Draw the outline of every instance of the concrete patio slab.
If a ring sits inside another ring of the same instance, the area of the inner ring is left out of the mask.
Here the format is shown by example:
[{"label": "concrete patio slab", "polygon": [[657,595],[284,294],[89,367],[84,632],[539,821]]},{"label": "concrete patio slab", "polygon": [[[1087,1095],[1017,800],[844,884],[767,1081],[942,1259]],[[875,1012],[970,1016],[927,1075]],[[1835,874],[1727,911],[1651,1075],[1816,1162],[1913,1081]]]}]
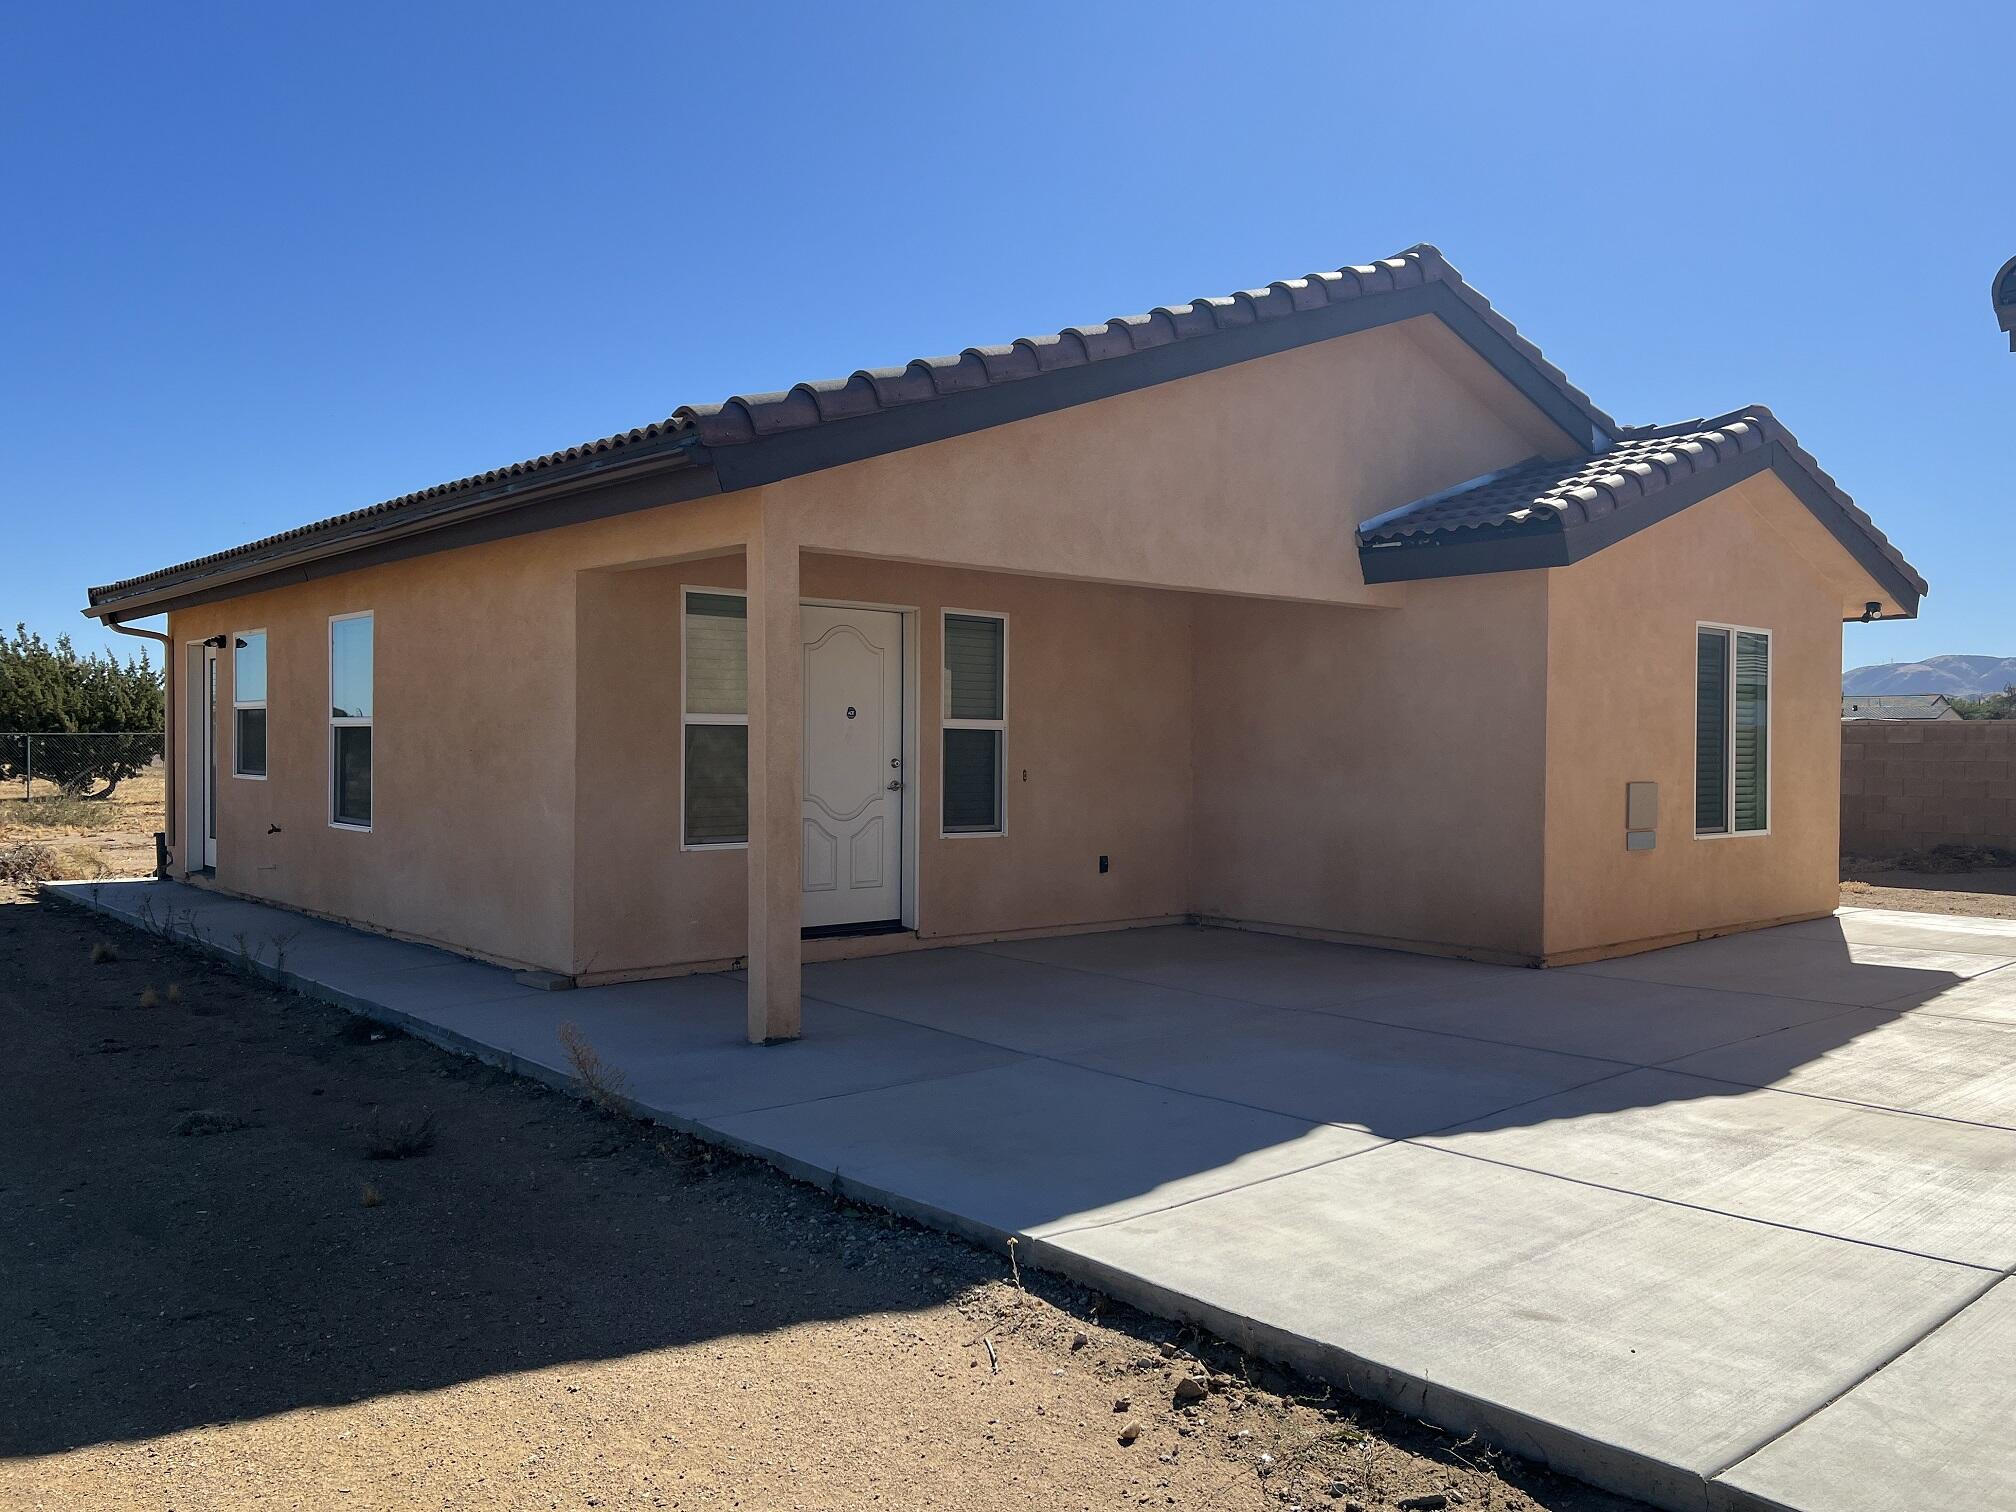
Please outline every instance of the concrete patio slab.
[{"label": "concrete patio slab", "polygon": [[[519,986],[508,970],[173,884],[50,888],[53,894],[177,933],[275,974],[268,938],[287,938],[284,981],[457,1048],[560,1082],[569,1068],[558,1030],[569,1021],[624,1075],[638,1111],[987,1243],[1018,1237],[1030,1259],[1406,1408],[1669,1508],[1912,1506],[1924,1487],[2005,1491],[2016,1457],[1978,1402],[2006,1391],[2007,1319],[1974,1313],[2016,1255],[2016,965],[2002,934],[1964,922],[1870,911],[1562,972],[1493,967],[1230,930],[1174,927],[825,963],[805,971],[804,1040],[760,1049],[743,1044],[745,983],[725,974],[552,993]],[[1888,1435],[1879,1454],[1842,1448],[1880,1421],[1961,1424],[1964,1431]]]},{"label": "concrete patio slab", "polygon": [[1310,1012],[1260,1009],[1245,1012],[1234,1033],[1210,1032],[1114,1041],[1076,1053],[1076,1063],[1191,1092],[1397,1139],[1411,1137],[1508,1110],[1626,1069],[1622,1064]]},{"label": "concrete patio slab", "polygon": [[[1827,1509],[1831,1512],[1894,1512],[1901,1508],[2016,1508],[2016,1456],[2009,1453],[2010,1405],[2016,1398],[2016,1284],[2006,1280],[1919,1345],[1725,1474],[1731,1505]],[[1907,1456],[1912,1469],[1909,1498],[1899,1498],[1898,1457]]]},{"label": "concrete patio slab", "polygon": [[1791,925],[1777,932],[1783,936],[1844,940],[1852,944],[1889,945],[1931,950],[1947,950],[2016,959],[2016,920],[1919,913],[1894,910],[1863,909],[1843,912],[1835,917]]},{"label": "concrete patio slab", "polygon": [[1460,1129],[1421,1141],[1434,1147],[1767,1222],[1996,1270],[2016,1265],[2016,1133],[1642,1068],[1529,1105],[1517,1126]]},{"label": "concrete patio slab", "polygon": [[2016,968],[2006,967],[1962,982],[1924,999],[1915,1001],[1902,1010],[1914,1016],[1947,1017],[2016,1026]]},{"label": "concrete patio slab", "polygon": [[1560,971],[1495,971],[1454,991],[1445,981],[1398,986],[1364,995],[1343,1007],[1317,1010],[1346,1012],[1353,1017],[1501,1043],[1642,1065],[1653,1064],[1783,1028],[1824,1019],[1844,1011],[1841,1004],[1645,981],[1621,987],[1615,979],[1574,976]]},{"label": "concrete patio slab", "polygon": [[557,1032],[561,1023],[575,1023],[598,1054],[624,1072],[627,1097],[645,1109],[697,1123],[755,1110],[813,1104],[915,1081],[936,1081],[1021,1060],[1012,1050],[832,1004],[808,1001],[804,1006],[805,1039],[759,1051],[747,1044],[745,994],[742,982],[722,976],[697,976],[568,992],[531,991],[521,998],[462,1001],[430,1015],[437,1024],[565,1078],[572,1073]]},{"label": "concrete patio slab", "polygon": [[1921,1114],[2016,1128],[2016,1027],[1991,1022],[1862,1010],[1678,1059],[1667,1068],[1706,1077]]},{"label": "concrete patio slab", "polygon": [[992,954],[1268,1006],[1299,1007],[1339,1003],[1386,986],[1417,983],[1425,979],[1477,980],[1502,969],[1470,962],[1333,944],[1285,936],[1228,929],[1169,926],[1157,929],[1118,931],[998,943],[976,948]]},{"label": "concrete patio slab", "polygon": [[1180,1035],[1200,1027],[1245,1021],[1268,1010],[1255,1005],[971,949],[946,949],[823,963],[804,968],[803,991],[808,998],[870,1009],[918,1024],[968,1035],[1030,1054],[1065,1055],[1113,1040]]},{"label": "concrete patio slab", "polygon": [[1460,1430],[1472,1428],[1598,1483],[1640,1485],[1674,1507],[1701,1504],[1706,1478],[1751,1452],[1962,1307],[1995,1278],[1978,1270],[1666,1204],[1415,1146],[1393,1145],[1255,1186],[1046,1241],[1038,1252],[1065,1251],[1100,1265],[1123,1296],[1146,1287],[1191,1299],[1200,1320],[1351,1380]]},{"label": "concrete patio slab", "polygon": [[720,1130],[748,1146],[770,1150],[813,1180],[832,1172],[851,1188],[890,1195],[902,1210],[927,1215],[957,1230],[992,1240],[1109,1222],[1196,1199],[1373,1148],[1379,1142],[1367,1136],[1048,1061],[1024,1060],[995,1069],[718,1120]]},{"label": "concrete patio slab", "polygon": [[1787,937],[1759,930],[1621,958],[1560,969],[1575,974],[1801,998],[1862,1007],[1909,1002],[1933,996],[1960,981],[2010,964],[2010,955],[1858,943],[1812,935]]}]

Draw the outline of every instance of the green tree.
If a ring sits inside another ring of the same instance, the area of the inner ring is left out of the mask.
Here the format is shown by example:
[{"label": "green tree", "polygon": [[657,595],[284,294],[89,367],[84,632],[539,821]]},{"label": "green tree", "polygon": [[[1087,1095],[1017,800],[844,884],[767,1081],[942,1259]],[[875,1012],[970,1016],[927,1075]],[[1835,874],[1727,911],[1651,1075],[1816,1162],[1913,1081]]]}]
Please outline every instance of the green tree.
[{"label": "green tree", "polygon": [[2010,685],[2001,692],[1976,699],[1954,697],[1948,700],[1963,719],[1982,719],[1987,720],[2016,719],[2016,685]]},{"label": "green tree", "polygon": [[[143,651],[123,662],[109,653],[79,653],[66,634],[51,642],[18,624],[12,638],[0,639],[0,732],[32,734],[154,732],[163,728],[164,704],[162,677]],[[82,746],[104,746],[104,752],[69,762],[59,780],[66,790],[88,797],[104,798],[153,758],[140,759],[141,742],[79,742]],[[17,780],[26,755],[22,741],[0,742],[0,780]]]}]

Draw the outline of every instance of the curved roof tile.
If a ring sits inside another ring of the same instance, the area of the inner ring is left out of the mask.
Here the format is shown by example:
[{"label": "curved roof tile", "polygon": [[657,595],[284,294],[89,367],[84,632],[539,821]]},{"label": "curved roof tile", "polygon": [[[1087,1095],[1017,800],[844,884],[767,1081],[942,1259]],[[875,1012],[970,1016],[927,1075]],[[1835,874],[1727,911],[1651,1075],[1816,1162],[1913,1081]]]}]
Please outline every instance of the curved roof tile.
[{"label": "curved roof tile", "polygon": [[1111,319],[1101,324],[855,374],[851,378],[677,408],[670,417],[645,426],[400,496],[223,551],[90,590],[93,606],[166,584],[201,577],[239,560],[275,557],[439,509],[446,514],[460,500],[620,453],[652,446],[722,448],[751,444],[770,436],[920,403],[953,393],[1034,378],[1044,373],[1125,357],[1151,348],[1295,316],[1357,299],[1432,282],[1444,283],[1603,433],[1616,425],[1469,286],[1434,246],[1423,243],[1390,258],[1275,282],[1265,287]]},{"label": "curved roof tile", "polygon": [[1767,407],[1758,406],[1665,426],[1620,428],[1614,447],[1602,453],[1562,459],[1537,459],[1426,498],[1362,523],[1358,532],[1361,546],[1417,545],[1463,537],[1467,533],[1523,533],[1538,529],[1570,529],[1630,508],[1666,488],[1775,443],[1812,478],[1826,496],[1922,596],[1927,585],[1868,516],[1812,458]]}]

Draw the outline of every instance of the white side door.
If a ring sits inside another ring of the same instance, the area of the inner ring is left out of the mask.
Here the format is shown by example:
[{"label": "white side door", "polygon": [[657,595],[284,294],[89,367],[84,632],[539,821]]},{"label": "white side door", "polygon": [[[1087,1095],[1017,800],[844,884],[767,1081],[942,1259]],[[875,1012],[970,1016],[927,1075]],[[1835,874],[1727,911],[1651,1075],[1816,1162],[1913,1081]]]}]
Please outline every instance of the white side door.
[{"label": "white side door", "polygon": [[903,619],[894,611],[804,605],[802,611],[804,669],[803,838],[803,925],[814,928],[898,922],[900,918],[903,792]]},{"label": "white side door", "polygon": [[217,863],[218,723],[218,695],[219,653],[217,647],[205,645],[203,649],[202,699],[203,703],[202,734],[203,760],[203,864],[213,869]]}]

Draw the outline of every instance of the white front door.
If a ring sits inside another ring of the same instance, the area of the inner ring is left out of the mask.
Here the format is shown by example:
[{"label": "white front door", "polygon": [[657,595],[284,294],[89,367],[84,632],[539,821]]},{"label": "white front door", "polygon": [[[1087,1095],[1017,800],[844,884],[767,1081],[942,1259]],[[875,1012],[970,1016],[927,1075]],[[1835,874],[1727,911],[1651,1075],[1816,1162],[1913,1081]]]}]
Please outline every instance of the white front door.
[{"label": "white front door", "polygon": [[816,928],[896,922],[900,920],[903,792],[903,616],[898,612],[808,605],[801,607],[804,651],[803,856],[803,925]]},{"label": "white front door", "polygon": [[202,833],[204,866],[214,868],[217,863],[218,715],[218,686],[219,654],[216,647],[206,645],[203,649],[202,699],[203,703],[202,735],[203,763]]}]

